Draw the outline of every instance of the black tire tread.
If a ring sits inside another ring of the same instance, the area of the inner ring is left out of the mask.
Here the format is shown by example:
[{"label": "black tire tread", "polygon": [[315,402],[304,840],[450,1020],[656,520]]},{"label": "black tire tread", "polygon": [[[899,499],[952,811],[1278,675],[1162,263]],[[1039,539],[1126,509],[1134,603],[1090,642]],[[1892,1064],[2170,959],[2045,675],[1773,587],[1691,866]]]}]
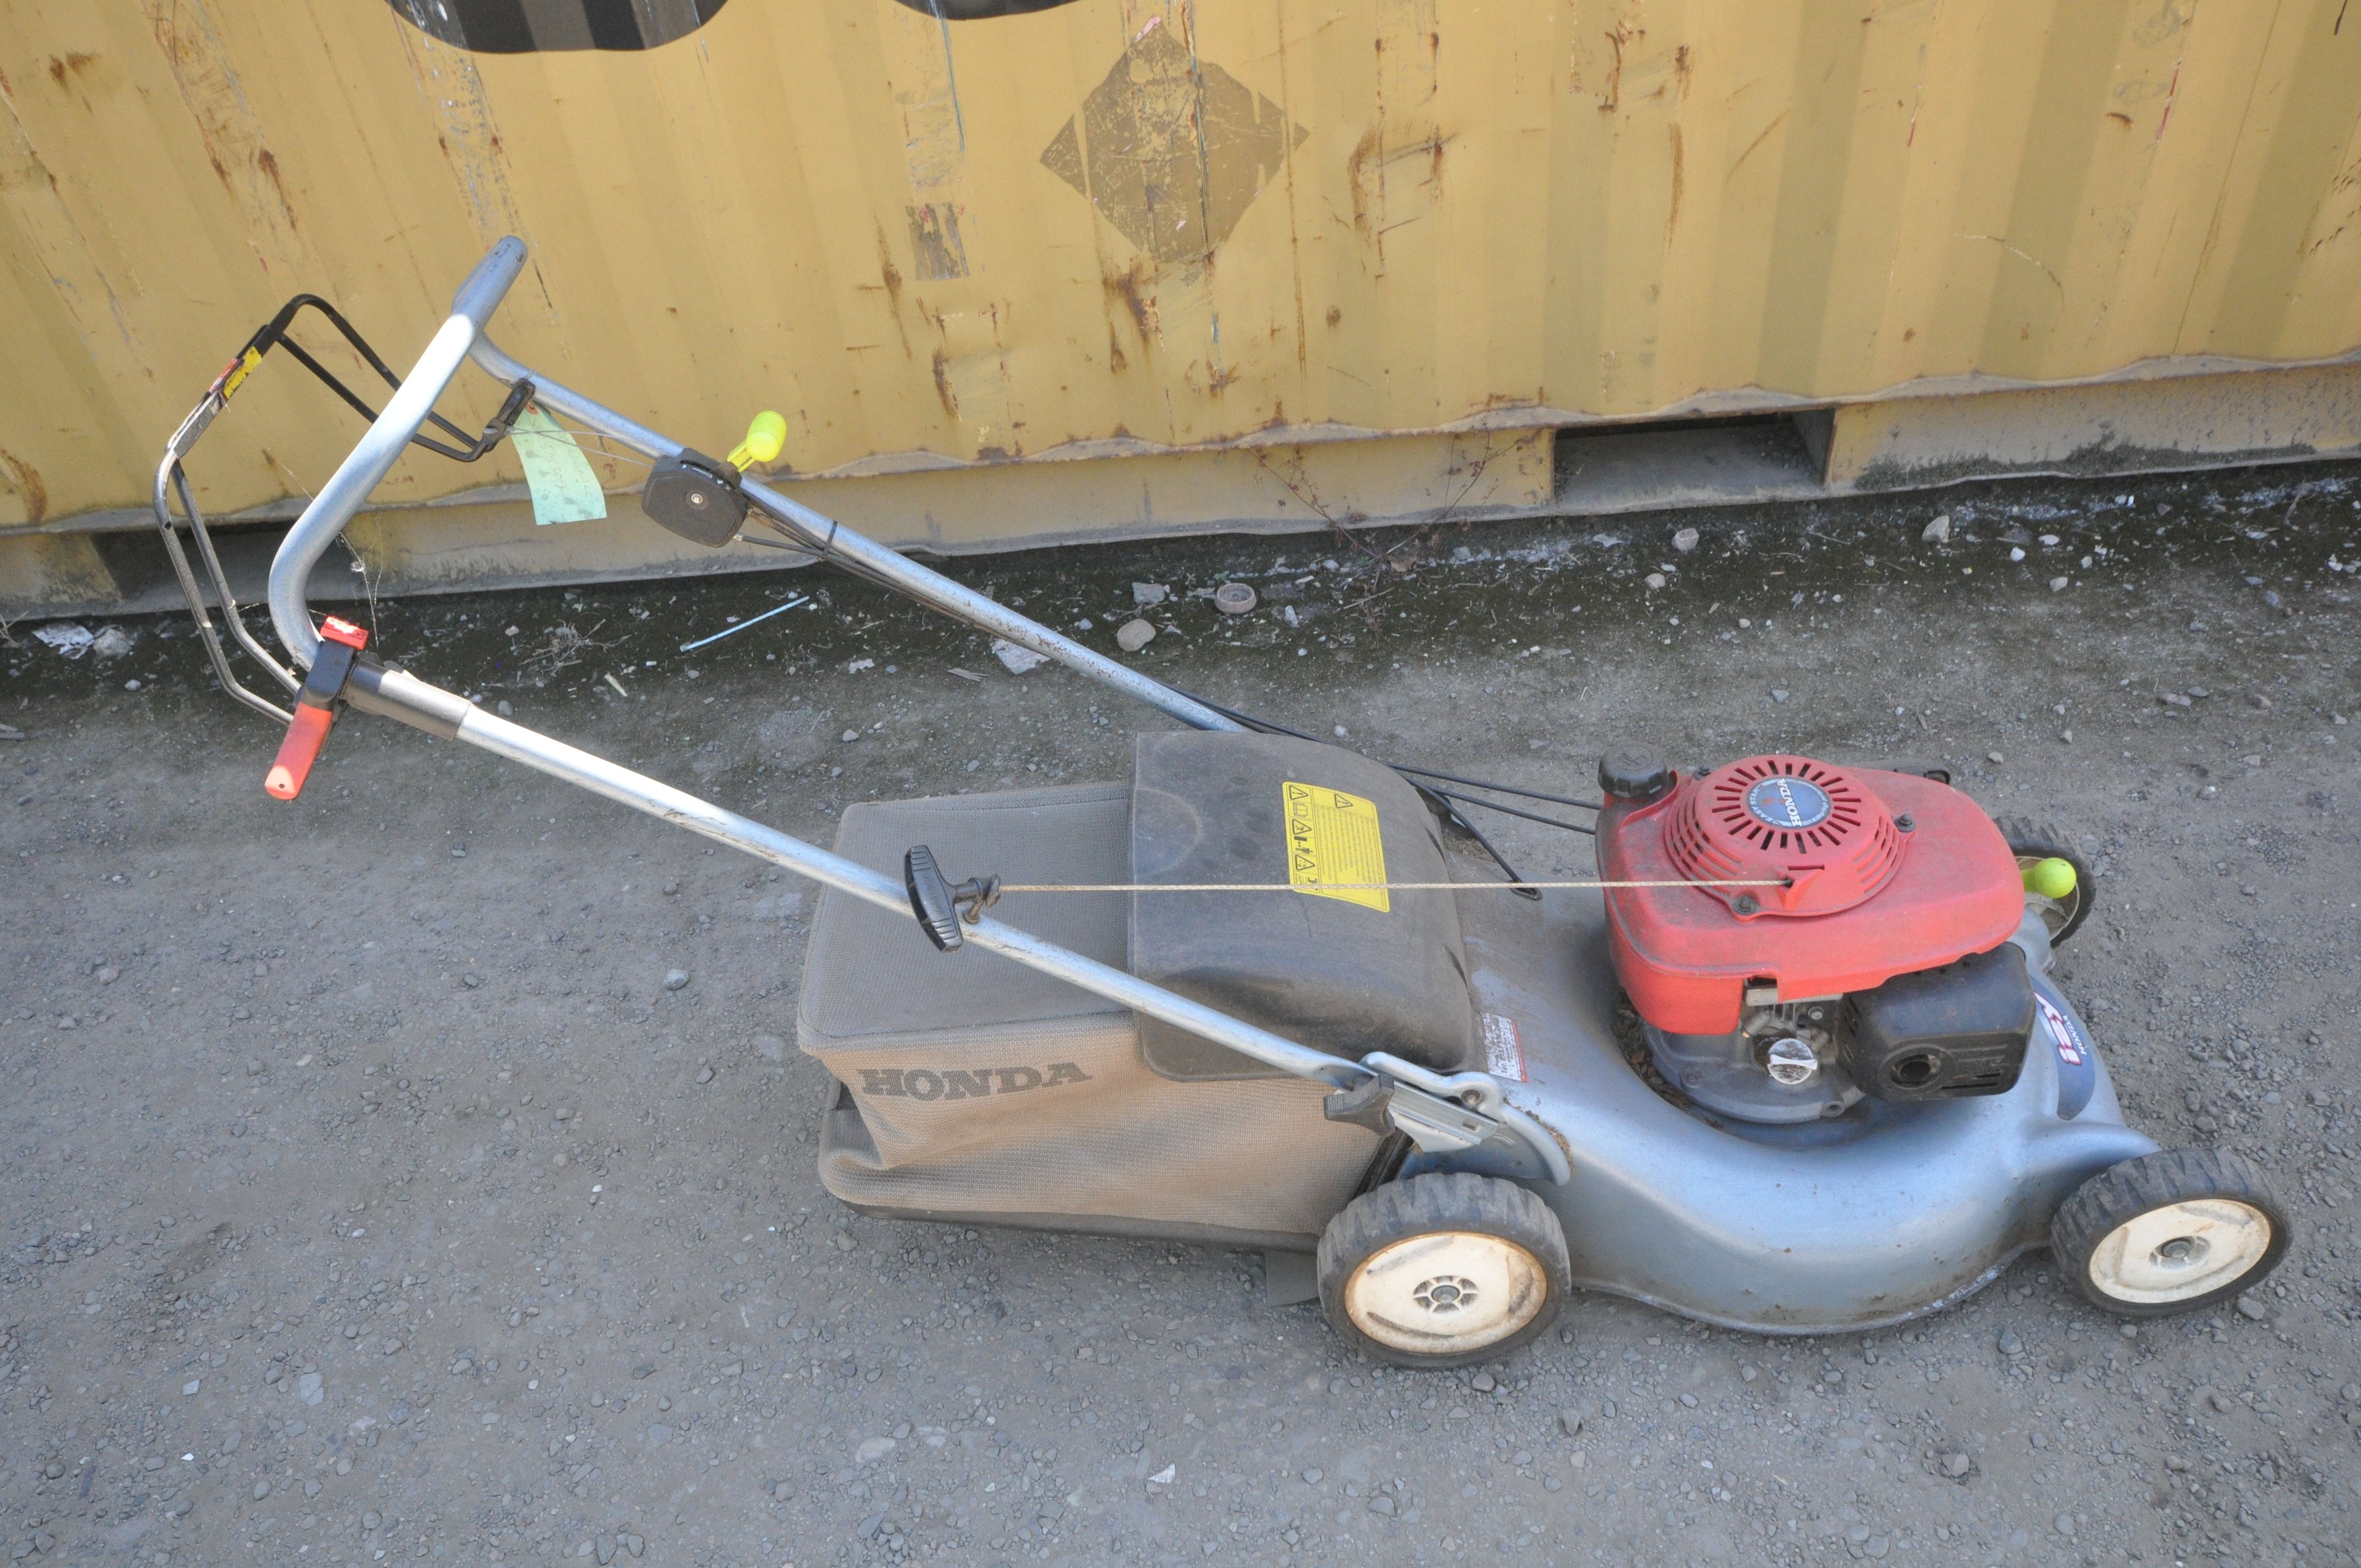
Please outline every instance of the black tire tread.
[{"label": "black tire tread", "polygon": [[[2202,1310],[2251,1289],[2279,1266],[2292,1241],[2292,1223],[2258,1165],[2233,1152],[2211,1149],[2164,1150],[2121,1163],[2090,1179],[2056,1212],[2051,1227],[2052,1254],[2077,1293],[2113,1316],[2149,1320]],[[2229,1198],[2261,1209],[2272,1222],[2272,1243],[2260,1261],[2243,1277],[2204,1296],[2166,1304],[2131,1304],[2105,1296],[2090,1279],[2089,1260],[2104,1238],[2136,1215],[2173,1203],[2208,1197]]]},{"label": "black tire tread", "polygon": [[2051,938],[2053,946],[2063,943],[2083,925],[2097,903],[2090,861],[2064,831],[2049,819],[2011,815],[1993,819],[2014,855],[2066,859],[2074,868],[2081,894],[2071,919]]},{"label": "black tire tread", "polygon": [[[1373,1358],[1405,1366],[1444,1367],[1495,1358],[1540,1335],[1554,1322],[1571,1288],[1571,1266],[1562,1225],[1547,1203],[1533,1192],[1504,1179],[1465,1172],[1445,1172],[1389,1182],[1356,1198],[1326,1225],[1316,1251],[1316,1270],[1323,1312],[1339,1335]],[[1539,1260],[1550,1282],[1550,1299],[1525,1327],[1503,1341],[1459,1357],[1411,1356],[1366,1337],[1350,1321],[1343,1307],[1343,1288],[1353,1269],[1374,1252],[1403,1238],[1439,1230],[1479,1232],[1515,1242]]]}]

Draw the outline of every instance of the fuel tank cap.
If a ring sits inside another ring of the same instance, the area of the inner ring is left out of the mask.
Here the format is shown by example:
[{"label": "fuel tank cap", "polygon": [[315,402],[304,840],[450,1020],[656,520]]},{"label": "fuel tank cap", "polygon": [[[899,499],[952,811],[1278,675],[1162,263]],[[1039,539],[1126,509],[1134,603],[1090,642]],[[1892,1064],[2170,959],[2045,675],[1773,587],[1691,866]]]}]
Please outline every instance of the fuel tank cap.
[{"label": "fuel tank cap", "polygon": [[1673,785],[1672,773],[1662,753],[1651,747],[1641,745],[1619,745],[1603,753],[1598,766],[1598,782],[1603,792],[1611,798],[1642,805],[1662,797]]}]

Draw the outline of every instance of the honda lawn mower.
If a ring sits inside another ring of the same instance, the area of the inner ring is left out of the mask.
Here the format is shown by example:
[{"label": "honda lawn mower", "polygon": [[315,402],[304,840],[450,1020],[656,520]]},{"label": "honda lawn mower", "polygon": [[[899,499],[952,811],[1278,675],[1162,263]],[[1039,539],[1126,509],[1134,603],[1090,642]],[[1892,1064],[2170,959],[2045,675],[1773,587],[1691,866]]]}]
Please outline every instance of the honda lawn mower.
[{"label": "honda lawn mower", "polygon": [[[1544,1331],[1576,1287],[1615,1293],[1719,1325],[1772,1333],[1873,1328],[1945,1308],[2042,1245],[2077,1291],[2127,1319],[2199,1310],[2254,1286],[2289,1248],[2288,1215],[2252,1164],[2214,1150],[2166,1151],[2125,1124],[2092,1033],[2052,978],[2052,956],[2094,907],[2090,867],[2056,831],[1993,819],[1935,769],[1848,765],[1773,751],[1686,772],[1640,745],[1607,750],[1592,802],[1395,765],[1282,730],[1165,686],[850,531],[745,472],[778,451],[774,415],[728,461],[690,450],[528,368],[483,334],[526,254],[511,238],[487,254],[409,377],[398,379],[332,310],[327,316],[394,390],[379,414],[287,336],[301,298],[248,345],[172,440],[156,476],[156,517],[225,687],[288,725],[268,789],[292,798],[342,709],[379,715],[537,769],[820,883],[797,1018],[798,1045],[834,1075],[818,1160],[827,1189],[863,1213],[938,1222],[1186,1240],[1314,1257],[1317,1295],[1337,1333],[1375,1357],[1416,1366],[1493,1357]],[[469,461],[531,422],[571,443],[555,420],[652,459],[642,507],[654,521],[707,545],[761,537],[878,583],[1143,701],[1184,727],[1139,734],[1126,780],[847,806],[833,851],[816,847],[491,713],[379,660],[354,625],[315,621],[304,598],[313,565],[411,442]],[[243,624],[180,465],[241,380],[281,342],[373,422],[278,549],[268,609],[291,665],[275,663]],[[1532,802],[1594,811],[1598,877],[1540,883],[1516,875],[1467,816],[1477,807],[1537,818]],[[473,441],[433,407],[467,358],[506,389],[499,417]],[[238,685],[181,540],[192,539],[233,638],[289,690],[288,709]],[[418,435],[430,418],[456,445]]]}]

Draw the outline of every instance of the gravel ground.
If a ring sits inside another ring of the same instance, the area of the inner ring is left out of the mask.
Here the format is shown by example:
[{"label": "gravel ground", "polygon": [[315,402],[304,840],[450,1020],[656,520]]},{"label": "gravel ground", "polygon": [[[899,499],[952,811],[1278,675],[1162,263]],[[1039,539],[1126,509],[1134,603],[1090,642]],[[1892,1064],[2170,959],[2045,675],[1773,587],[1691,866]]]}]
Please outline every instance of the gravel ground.
[{"label": "gravel ground", "polygon": [[[1890,501],[1533,526],[1132,546],[961,564],[959,575],[1110,648],[1142,581],[1172,587],[1139,663],[1177,684],[1378,752],[1555,788],[1582,784],[1608,739],[1642,738],[1699,762],[1763,749],[1944,760],[1989,809],[2053,817],[2096,856],[2102,911],[2063,956],[2137,1126],[2261,1159],[2303,1226],[2289,1265],[2234,1311],[2128,1330],[2070,1299],[2036,1253],[1958,1308],[1901,1330],[1792,1342],[1707,1329],[1612,1299],[1580,1297],[1543,1343],[1478,1370],[1404,1375],[1346,1355],[1311,1307],[1263,1306],[1255,1254],[855,1219],[818,1187],[812,1148],[826,1079],[790,1042],[810,890],[574,791],[354,715],[299,805],[259,790],[274,736],[215,693],[179,625],[138,620],[73,660],[14,627],[0,648],[0,1551],[38,1562],[731,1564],[1508,1562],[2350,1563],[2360,1464],[2356,1245],[2356,644],[2361,468],[2324,467],[2132,482],[2036,482]],[[1162,721],[1051,668],[1011,676],[983,643],[840,577],[807,575],[376,606],[380,641],[427,675],[814,839],[849,800],[1121,775],[1133,729]],[[1535,872],[1587,868],[1585,843],[1514,823],[1501,843]],[[799,590],[819,600],[687,656],[676,648]],[[1265,598],[1240,621],[1191,595],[1236,576]]]}]

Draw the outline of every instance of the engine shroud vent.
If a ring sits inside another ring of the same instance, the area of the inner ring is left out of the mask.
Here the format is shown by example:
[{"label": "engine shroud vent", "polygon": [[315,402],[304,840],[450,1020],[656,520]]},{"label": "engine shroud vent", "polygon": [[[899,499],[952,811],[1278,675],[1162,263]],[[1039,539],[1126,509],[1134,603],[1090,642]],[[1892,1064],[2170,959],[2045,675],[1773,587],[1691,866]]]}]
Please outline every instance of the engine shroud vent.
[{"label": "engine shroud vent", "polygon": [[1666,831],[1665,850],[1683,876],[1701,882],[1785,880],[1785,886],[1701,889],[1744,919],[1761,915],[1820,916],[1851,908],[1874,895],[1892,880],[1902,861],[1903,836],[1882,800],[1844,771],[1806,757],[1773,754],[1748,758],[1715,770],[1686,790]]}]

